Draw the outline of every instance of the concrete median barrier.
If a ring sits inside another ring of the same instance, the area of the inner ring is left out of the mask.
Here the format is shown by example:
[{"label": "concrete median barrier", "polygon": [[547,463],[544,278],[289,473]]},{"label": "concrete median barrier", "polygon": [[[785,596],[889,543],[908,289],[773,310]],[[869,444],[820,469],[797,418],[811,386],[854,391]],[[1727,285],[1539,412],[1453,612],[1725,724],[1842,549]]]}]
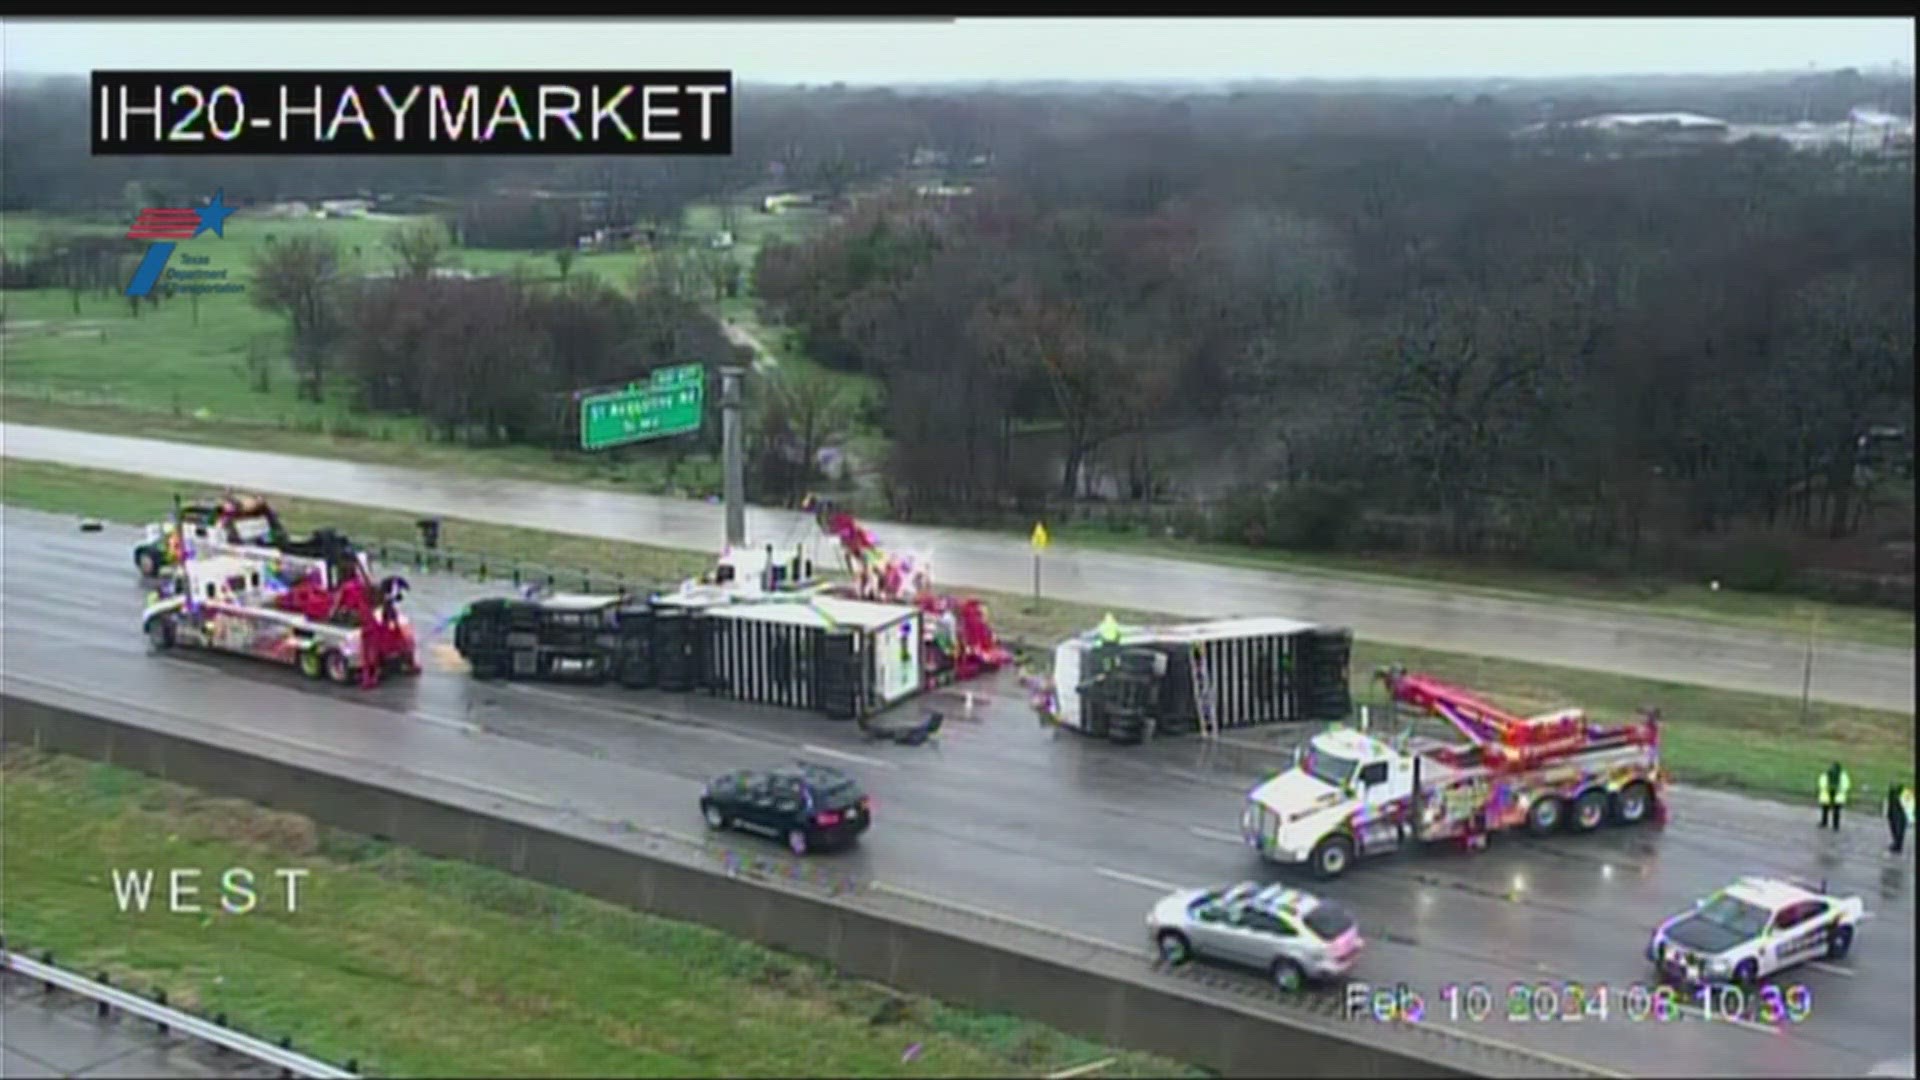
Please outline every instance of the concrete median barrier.
[{"label": "concrete median barrier", "polygon": [[1066,938],[1050,945],[1040,931],[999,933],[925,912],[818,894],[776,880],[748,881],[655,839],[659,852],[643,851],[645,831],[620,832],[608,825],[604,837],[529,819],[535,812],[487,802],[484,796],[405,790],[348,774],[347,766],[283,760],[269,752],[190,739],[109,707],[11,686],[0,698],[0,735],[5,742],[112,763],[218,795],[243,798],[310,817],[323,824],[400,843],[429,854],[468,861],[671,918],[697,922],[774,947],[827,961],[846,973],[975,1008],[1019,1014],[1110,1045],[1158,1053],[1230,1076],[1438,1077],[1566,1073],[1469,1043],[1447,1044],[1437,1033],[1331,1018],[1299,1017],[1154,972],[1143,943],[1138,956]]}]

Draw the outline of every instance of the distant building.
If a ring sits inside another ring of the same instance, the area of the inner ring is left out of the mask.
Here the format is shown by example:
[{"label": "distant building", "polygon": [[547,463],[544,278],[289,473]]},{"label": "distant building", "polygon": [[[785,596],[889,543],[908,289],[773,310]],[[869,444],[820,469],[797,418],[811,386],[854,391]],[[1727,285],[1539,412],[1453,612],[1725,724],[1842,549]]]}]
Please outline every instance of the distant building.
[{"label": "distant building", "polygon": [[925,198],[950,198],[971,196],[974,192],[974,188],[968,185],[924,184],[916,186],[915,191],[918,196]]},{"label": "distant building", "polygon": [[[432,270],[430,277],[443,280],[477,280],[497,278],[505,275],[495,272],[481,272],[449,267],[441,267]],[[361,274],[360,280],[367,282],[391,280],[402,275],[397,271],[390,268]]]},{"label": "distant building", "polygon": [[1612,113],[1593,116],[1569,122],[1550,121],[1529,125],[1519,133],[1523,136],[1540,136],[1567,130],[1588,132],[1615,139],[1668,144],[1715,144],[1728,141],[1733,126],[1719,118],[1684,112],[1651,112],[1647,113]]},{"label": "distant building", "polygon": [[1854,154],[1895,156],[1912,154],[1914,123],[1913,119],[1870,109],[1855,109],[1846,121],[1818,123],[1807,121],[1791,124],[1763,124],[1739,125],[1733,130],[1736,138],[1771,138],[1780,140],[1796,151],[1814,151],[1842,149]]},{"label": "distant building", "polygon": [[816,201],[813,195],[806,193],[785,193],[764,197],[761,205],[762,213],[777,214],[789,209],[809,207]]}]

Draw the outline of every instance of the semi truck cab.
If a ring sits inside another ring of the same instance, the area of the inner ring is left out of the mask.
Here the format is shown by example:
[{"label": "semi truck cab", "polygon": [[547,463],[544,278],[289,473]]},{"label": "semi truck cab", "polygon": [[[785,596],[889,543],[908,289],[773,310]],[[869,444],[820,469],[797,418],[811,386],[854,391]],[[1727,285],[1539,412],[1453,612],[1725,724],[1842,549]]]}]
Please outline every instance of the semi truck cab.
[{"label": "semi truck cab", "polygon": [[1294,765],[1252,791],[1241,825],[1245,839],[1265,857],[1282,863],[1312,863],[1325,876],[1337,876],[1356,855],[1372,854],[1398,847],[1406,842],[1420,759],[1358,730],[1337,728],[1313,736],[1295,749]]}]

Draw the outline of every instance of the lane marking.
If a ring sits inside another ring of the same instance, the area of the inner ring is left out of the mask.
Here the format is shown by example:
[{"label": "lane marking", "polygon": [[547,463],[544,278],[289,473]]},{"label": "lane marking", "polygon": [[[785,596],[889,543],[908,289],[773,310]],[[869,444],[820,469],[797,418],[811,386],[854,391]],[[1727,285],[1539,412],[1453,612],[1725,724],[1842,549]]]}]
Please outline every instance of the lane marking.
[{"label": "lane marking", "polygon": [[1188,833],[1200,838],[1230,844],[1236,846],[1242,846],[1245,842],[1241,836],[1223,830],[1200,826],[1189,826]]},{"label": "lane marking", "polygon": [[415,711],[408,714],[409,718],[458,731],[470,735],[482,734],[484,730],[481,726],[465,721],[440,716],[422,711]]},{"label": "lane marking", "polygon": [[1176,885],[1156,879],[1131,874],[1102,867],[1095,867],[1094,872],[1103,877],[1163,892],[1171,892],[1177,889]]},{"label": "lane marking", "polygon": [[1063,928],[1050,927],[1013,916],[938,897],[875,879],[869,882],[870,891],[893,895],[899,898],[962,913],[984,921],[1011,926],[1051,939],[1071,941],[1089,947],[1138,958],[1144,951],[1111,941],[1080,934]]},{"label": "lane marking", "polygon": [[1118,1058],[1111,1057],[1064,1069],[1048,1074],[1046,1080],[1068,1080],[1098,1072],[1110,1066],[1116,1062]]},{"label": "lane marking", "polygon": [[809,743],[800,745],[801,752],[843,760],[876,768],[889,769],[895,768],[895,763]]},{"label": "lane marking", "polygon": [[571,710],[683,736],[690,733],[739,744],[790,749],[792,744],[769,738],[751,736],[695,718],[677,720],[638,710],[624,710],[601,704],[584,697],[574,697],[550,690],[517,684],[495,687],[503,695],[524,695],[547,699],[564,704]]},{"label": "lane marking", "polygon": [[1710,1016],[1706,1012],[1695,1006],[1677,1004],[1673,1007],[1679,1012],[1711,1022],[1721,1023],[1767,1035],[1778,1035],[1787,1030],[1743,1018],[1722,1014]]},{"label": "lane marking", "polygon": [[1805,966],[1830,974],[1850,978],[1855,977],[1856,973],[1853,969],[1837,966],[1823,961],[1812,961]]},{"label": "lane marking", "polygon": [[558,804],[511,790],[427,770],[404,767],[404,772],[441,783],[477,791],[544,809],[563,809]]}]

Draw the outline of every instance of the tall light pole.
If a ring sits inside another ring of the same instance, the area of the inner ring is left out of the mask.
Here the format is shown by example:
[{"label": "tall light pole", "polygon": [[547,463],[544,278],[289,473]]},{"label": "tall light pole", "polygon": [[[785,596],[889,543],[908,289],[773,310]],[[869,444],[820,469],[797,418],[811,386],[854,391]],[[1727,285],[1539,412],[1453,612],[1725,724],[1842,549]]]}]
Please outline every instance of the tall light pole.
[{"label": "tall light pole", "polygon": [[721,366],[720,371],[722,378],[723,446],[723,495],[725,510],[725,544],[730,549],[742,547],[745,542],[745,527],[743,437],[744,422],[741,413],[743,402],[743,380],[747,369],[737,366]]},{"label": "tall light pole", "polygon": [[1810,713],[1810,696],[1813,673],[1816,642],[1820,618],[1820,613],[1817,608],[1810,622],[1803,676],[1803,690],[1800,722],[1804,728],[1808,721]]}]

